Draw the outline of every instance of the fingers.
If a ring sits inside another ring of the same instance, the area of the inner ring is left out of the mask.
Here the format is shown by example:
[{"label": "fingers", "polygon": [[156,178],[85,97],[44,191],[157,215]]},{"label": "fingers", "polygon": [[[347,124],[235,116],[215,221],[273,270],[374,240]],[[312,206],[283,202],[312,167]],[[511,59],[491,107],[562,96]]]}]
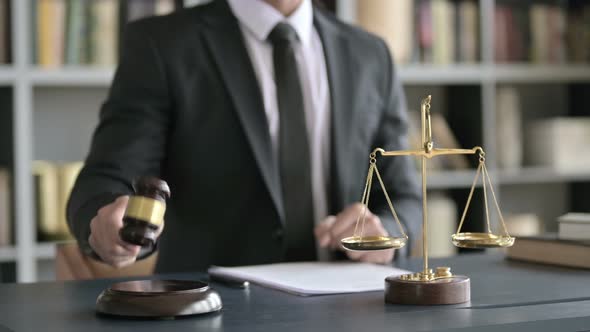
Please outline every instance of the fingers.
[{"label": "fingers", "polygon": [[126,242],[120,239],[120,237],[118,237],[117,240],[118,241],[117,243],[119,247],[123,248],[125,252],[130,252],[128,253],[137,252],[135,251],[139,252],[140,248],[139,246],[132,244]]},{"label": "fingers", "polygon": [[141,248],[139,246],[127,243],[120,239],[119,232],[123,225],[123,218],[129,197],[127,196],[121,196],[111,203],[99,209],[96,216],[91,220],[90,225],[91,233],[88,240],[91,247],[103,261],[113,266],[118,267],[125,266],[134,263]]},{"label": "fingers", "polygon": [[[338,214],[335,221],[330,229],[330,247],[333,249],[337,249],[341,247],[340,244],[341,239],[354,235],[354,230],[356,226],[357,222],[365,209],[363,204],[357,203],[351,205]],[[364,212],[366,217],[371,215],[371,214],[368,209]]]},{"label": "fingers", "polygon": [[128,265],[134,262],[140,250],[139,246],[126,244],[112,243],[109,244],[107,240],[102,240],[99,236],[92,232],[89,238],[89,244],[103,261],[108,264],[119,267]]},{"label": "fingers", "polygon": [[120,242],[111,248],[110,253],[111,255],[116,256],[134,256],[138,254],[140,250],[140,246],[135,245],[124,242],[119,239]]},{"label": "fingers", "polygon": [[120,196],[112,203],[105,206],[99,210],[97,214],[104,217],[111,219],[110,221],[116,226],[123,227],[123,222],[122,220],[129,200],[129,196]]},{"label": "fingers", "polygon": [[[337,222],[333,226],[331,232],[333,235],[345,233],[350,227],[355,225],[357,220],[363,211],[365,206],[359,203],[354,203],[356,204],[351,205],[337,215]],[[372,215],[368,209],[366,211],[366,216]]]},{"label": "fingers", "polygon": [[352,260],[357,261],[376,264],[389,264],[393,259],[395,251],[393,248],[388,250],[376,251],[368,252],[350,251],[346,251],[348,258]]},{"label": "fingers", "polygon": [[160,226],[156,232],[156,238],[160,238],[158,237],[162,234],[165,224],[165,222],[163,222],[161,226]]},{"label": "fingers", "polygon": [[113,267],[120,268],[122,268],[130,265],[136,262],[136,256],[133,256],[131,257],[119,260],[115,260],[110,263]]},{"label": "fingers", "polygon": [[[382,224],[380,218],[372,213],[361,204],[357,203],[348,207],[336,216],[329,216],[316,227],[314,231],[317,240],[320,247],[329,247],[336,249],[344,250],[340,243],[341,239],[348,237],[353,236],[358,218],[364,213],[365,219],[363,230],[363,236],[388,236],[389,234]],[[366,252],[360,251],[345,251],[349,259],[357,261],[381,264],[387,264],[392,261],[394,254],[394,249],[388,250]],[[363,226],[359,224],[359,227]]]},{"label": "fingers", "polygon": [[343,217],[337,219],[331,230],[331,247],[336,248],[340,247],[340,240],[343,238],[353,236],[356,226],[356,221],[363,213],[365,214],[364,225],[361,218],[357,231],[360,235],[361,230],[363,236],[386,236],[388,233],[383,226],[379,217],[373,214],[368,210],[364,213],[362,207],[356,207],[349,209],[341,214]]},{"label": "fingers", "polygon": [[348,207],[336,216],[329,216],[314,229],[314,233],[317,241],[320,247],[324,247],[328,246],[334,249],[342,248],[340,242],[343,238],[353,236],[359,216],[365,215],[365,220],[364,225],[358,225],[362,227],[363,235],[368,236],[372,235],[375,236],[386,236],[389,234],[382,225],[379,217],[373,214],[360,203],[356,203]]},{"label": "fingers", "polygon": [[330,231],[333,225],[336,220],[336,216],[329,216],[323,220],[320,224],[315,227],[314,232],[318,245],[323,248],[328,246],[331,240]]},{"label": "fingers", "polygon": [[[365,225],[359,224],[358,235],[362,231],[362,236],[380,235],[384,235],[387,233],[381,224],[379,217],[372,214],[367,213],[364,224]],[[343,229],[339,231],[334,227],[332,231],[332,239],[337,241],[332,243],[332,245],[335,249],[339,244],[341,239],[347,237],[353,236],[356,225],[356,223],[352,223],[348,228]]]},{"label": "fingers", "polygon": [[348,258],[352,260],[357,261],[361,259],[365,253],[360,251],[347,251],[349,250],[345,251]]},{"label": "fingers", "polygon": [[[394,256],[394,249],[390,249],[388,250],[372,251],[368,252],[358,251],[346,251],[347,256],[352,260],[370,263],[381,264],[389,264],[392,260]],[[388,233],[383,226],[377,216],[374,215],[369,218],[366,221],[364,232],[365,235],[376,235],[387,236]]]}]

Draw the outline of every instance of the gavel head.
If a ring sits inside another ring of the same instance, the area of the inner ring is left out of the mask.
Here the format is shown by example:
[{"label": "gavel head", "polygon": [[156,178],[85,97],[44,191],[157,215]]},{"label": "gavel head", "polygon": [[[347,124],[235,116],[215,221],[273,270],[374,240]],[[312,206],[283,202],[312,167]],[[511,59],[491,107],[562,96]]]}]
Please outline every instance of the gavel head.
[{"label": "gavel head", "polygon": [[123,226],[119,233],[122,240],[126,242],[144,247],[155,246],[157,239],[157,231],[163,225],[166,206],[166,201],[170,196],[170,189],[166,182],[155,177],[140,177],[134,181],[133,186],[135,193],[129,200],[123,219]]},{"label": "gavel head", "polygon": [[141,177],[135,180],[133,184],[133,187],[136,195],[155,199],[164,202],[170,198],[170,190],[168,185],[165,181],[155,177],[145,176],[147,177]]}]

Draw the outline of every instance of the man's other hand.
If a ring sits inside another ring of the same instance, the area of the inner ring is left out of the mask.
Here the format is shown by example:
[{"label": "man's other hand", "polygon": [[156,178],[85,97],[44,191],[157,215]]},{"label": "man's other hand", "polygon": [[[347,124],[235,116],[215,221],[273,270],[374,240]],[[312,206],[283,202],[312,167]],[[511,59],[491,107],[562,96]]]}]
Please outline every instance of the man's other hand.
[{"label": "man's other hand", "polygon": [[[354,230],[358,216],[362,213],[363,205],[359,203],[354,203],[335,216],[329,216],[317,226],[314,231],[316,240],[320,247],[343,250],[351,260],[373,263],[383,264],[387,264],[392,261],[394,254],[394,249],[364,252],[362,251],[354,251],[344,250],[340,243],[342,238],[353,236]],[[367,208],[365,219],[364,236],[390,236],[382,224],[379,217],[373,214]]]}]

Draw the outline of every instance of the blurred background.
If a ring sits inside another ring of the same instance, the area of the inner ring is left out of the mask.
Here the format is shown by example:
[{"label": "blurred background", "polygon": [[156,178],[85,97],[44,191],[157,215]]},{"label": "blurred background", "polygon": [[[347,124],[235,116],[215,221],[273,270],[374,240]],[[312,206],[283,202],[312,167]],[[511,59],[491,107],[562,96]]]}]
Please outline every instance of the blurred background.
[{"label": "blurred background", "polygon": [[[533,235],[557,230],[557,217],[571,211],[583,212],[589,210],[590,178],[590,48],[590,1],[425,0],[327,0],[319,2],[342,20],[358,25],[383,37],[390,47],[406,92],[412,128],[412,145],[419,145],[419,102],[427,93],[433,96],[433,133],[436,146],[470,148],[480,144],[487,152],[486,162],[509,230],[516,235]],[[98,110],[107,93],[116,63],[120,36],[127,22],[151,15],[161,15],[205,1],[173,0],[0,0],[0,282],[51,280],[55,278],[55,243],[70,240],[63,212],[69,191],[87,153],[93,129],[98,122]],[[449,236],[455,231],[475,175],[477,157],[452,157],[432,162],[429,177],[429,206],[432,257],[458,254]],[[481,191],[476,191],[464,230],[484,230],[485,214]]]}]

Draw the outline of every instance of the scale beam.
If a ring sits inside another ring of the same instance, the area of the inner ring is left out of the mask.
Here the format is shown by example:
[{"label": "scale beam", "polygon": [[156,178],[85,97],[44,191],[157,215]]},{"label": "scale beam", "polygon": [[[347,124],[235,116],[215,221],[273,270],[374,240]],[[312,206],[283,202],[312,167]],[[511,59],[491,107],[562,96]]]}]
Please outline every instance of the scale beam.
[{"label": "scale beam", "polygon": [[420,156],[428,158],[432,158],[437,156],[446,155],[451,155],[464,154],[466,155],[479,153],[483,153],[483,149],[481,147],[477,146],[471,149],[448,149],[434,148],[429,152],[425,149],[408,150],[392,151],[386,151],[380,148],[375,149],[373,152],[376,156],[378,154],[384,157],[401,156]]}]

